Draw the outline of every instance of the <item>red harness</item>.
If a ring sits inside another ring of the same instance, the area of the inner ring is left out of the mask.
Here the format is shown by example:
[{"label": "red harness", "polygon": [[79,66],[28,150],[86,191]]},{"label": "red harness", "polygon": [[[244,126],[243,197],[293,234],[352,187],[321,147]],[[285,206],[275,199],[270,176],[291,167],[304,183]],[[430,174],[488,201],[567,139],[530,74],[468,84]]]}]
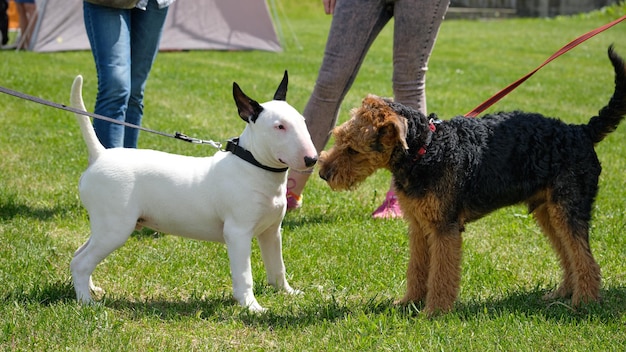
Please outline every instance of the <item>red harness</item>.
[{"label": "red harness", "polygon": [[436,124],[435,122],[432,118],[429,122],[429,128],[431,132],[424,145],[417,151],[417,155],[414,159],[414,161],[415,161],[419,160],[422,156],[426,154],[426,148],[430,142],[432,138],[432,133],[433,135],[436,130]]}]

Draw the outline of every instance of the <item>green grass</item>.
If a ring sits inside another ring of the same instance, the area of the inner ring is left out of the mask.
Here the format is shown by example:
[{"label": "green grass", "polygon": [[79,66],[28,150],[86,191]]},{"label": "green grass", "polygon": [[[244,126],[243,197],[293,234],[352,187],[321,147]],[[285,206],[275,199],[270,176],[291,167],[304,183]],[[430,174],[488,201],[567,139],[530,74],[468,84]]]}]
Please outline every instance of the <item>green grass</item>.
[{"label": "green grass", "polygon": [[[284,256],[291,285],[306,292],[301,297],[286,296],[265,285],[265,275],[256,243],[252,249],[256,299],[271,310],[265,315],[251,315],[232,301],[227,255],[224,245],[192,241],[172,236],[137,235],[95,269],[94,280],[108,292],[99,306],[82,307],[75,303],[68,267],[74,250],[88,237],[88,218],[77,196],[77,182],[86,164],[86,151],[73,115],[0,94],[0,350],[308,350],[508,350],[619,351],[626,347],[626,268],[622,259],[626,252],[625,217],[626,126],[622,126],[596,148],[604,168],[594,214],[591,245],[603,274],[602,302],[573,312],[567,301],[543,302],[540,296],[557,285],[560,277],[558,262],[547,241],[521,206],[506,208],[468,226],[465,234],[461,293],[453,312],[429,321],[417,313],[420,307],[398,308],[391,303],[404,292],[407,255],[406,224],[401,221],[373,221],[369,214],[381,201],[389,181],[389,173],[379,171],[354,192],[334,193],[317,177],[307,186],[303,210],[287,214],[283,224]],[[270,99],[285,69],[290,73],[288,101],[301,111],[311,91],[321,60],[330,17],[324,16],[318,0],[304,2],[278,1],[285,38],[284,52],[178,52],[160,53],[148,83],[144,126],[168,132],[179,131],[201,138],[223,140],[238,134],[244,128],[232,102],[231,83],[236,80],[247,94],[261,102]],[[429,68],[428,81],[428,109],[446,118],[467,112],[504,86],[530,71],[568,41],[626,13],[624,4],[591,14],[551,19],[516,19],[493,21],[444,21]],[[490,110],[522,109],[557,116],[570,123],[584,122],[606,103],[612,91],[613,72],[605,52],[611,42],[626,57],[623,23],[574,49],[546,67]],[[42,54],[0,51],[0,85],[65,104],[74,75],[84,75],[86,106],[93,106],[96,89],[95,70],[90,52]],[[368,93],[391,96],[391,25],[375,43],[343,106],[340,119]],[[214,149],[142,133],[140,147],[191,155],[211,155]]]}]

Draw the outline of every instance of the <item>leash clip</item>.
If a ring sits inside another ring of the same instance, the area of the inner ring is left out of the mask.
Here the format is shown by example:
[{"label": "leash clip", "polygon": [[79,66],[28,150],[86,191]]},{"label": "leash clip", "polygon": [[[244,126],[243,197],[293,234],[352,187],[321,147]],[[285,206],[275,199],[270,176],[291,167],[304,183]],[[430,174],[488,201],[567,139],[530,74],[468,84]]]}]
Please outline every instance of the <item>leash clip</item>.
[{"label": "leash clip", "polygon": [[194,144],[208,144],[215,148],[219,150],[221,150],[222,145],[220,142],[216,142],[211,140],[204,140],[192,137],[191,137],[180,132],[175,132],[174,138],[187,142]]}]

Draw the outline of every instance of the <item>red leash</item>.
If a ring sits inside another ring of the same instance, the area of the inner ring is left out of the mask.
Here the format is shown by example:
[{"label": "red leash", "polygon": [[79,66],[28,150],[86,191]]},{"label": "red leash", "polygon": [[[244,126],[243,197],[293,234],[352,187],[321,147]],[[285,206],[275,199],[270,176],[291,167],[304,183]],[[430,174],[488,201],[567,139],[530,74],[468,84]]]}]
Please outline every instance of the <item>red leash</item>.
[{"label": "red leash", "polygon": [[545,62],[535,69],[524,76],[503,89],[475,108],[463,116],[467,117],[475,117],[501,99],[524,82],[540,69],[558,57],[572,49],[587,40],[626,19],[626,15],[611,22],[593,30],[575,39],[560,49],[546,60]]}]

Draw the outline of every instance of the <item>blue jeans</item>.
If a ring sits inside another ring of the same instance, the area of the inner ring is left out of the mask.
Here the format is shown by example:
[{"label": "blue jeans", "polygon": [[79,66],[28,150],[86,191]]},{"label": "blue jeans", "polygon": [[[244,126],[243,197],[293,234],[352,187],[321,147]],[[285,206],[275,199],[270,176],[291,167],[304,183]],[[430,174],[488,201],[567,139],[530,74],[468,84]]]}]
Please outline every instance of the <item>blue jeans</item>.
[{"label": "blue jeans", "polygon": [[[105,7],[83,2],[84,18],[85,25],[95,62],[98,80],[98,91],[95,104],[94,113],[140,126],[143,114],[143,102],[145,85],[158,50],[161,34],[169,7],[159,9],[156,1],[150,0],[145,11],[135,8],[130,10]],[[94,119],[94,128],[99,139],[106,148],[120,147],[137,148],[138,130],[96,119]]]}]

